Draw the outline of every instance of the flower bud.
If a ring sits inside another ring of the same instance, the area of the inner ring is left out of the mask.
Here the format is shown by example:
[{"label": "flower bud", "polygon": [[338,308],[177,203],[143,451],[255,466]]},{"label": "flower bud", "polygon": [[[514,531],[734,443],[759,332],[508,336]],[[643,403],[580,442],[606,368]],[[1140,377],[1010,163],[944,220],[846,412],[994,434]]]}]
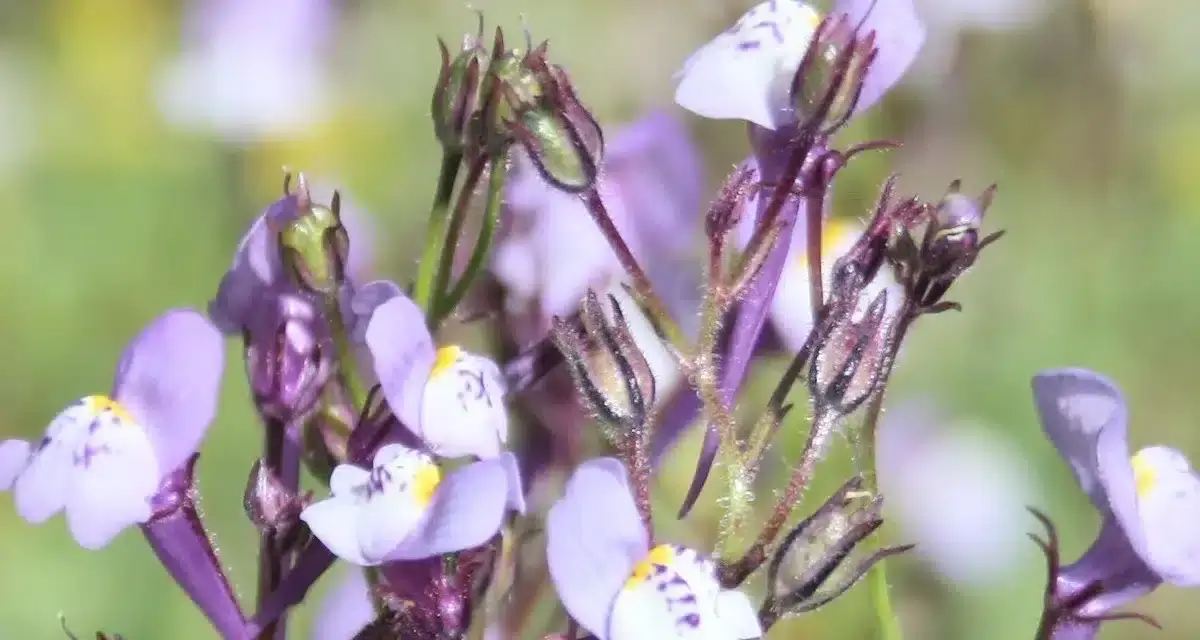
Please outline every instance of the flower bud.
[{"label": "flower bud", "polygon": [[465,35],[461,51],[452,59],[444,42],[440,38],[438,42],[441,55],[441,69],[432,99],[431,112],[435,133],[443,148],[449,152],[462,153],[469,145],[469,127],[480,106],[482,79],[490,61],[488,51],[481,45],[483,26],[481,14],[479,35]]},{"label": "flower bud", "polygon": [[838,297],[835,289],[831,312],[818,337],[809,373],[809,388],[814,401],[844,416],[853,412],[872,394],[887,371],[894,356],[893,321],[887,314],[887,290],[879,291],[859,320],[854,317],[861,292],[847,298]]},{"label": "flower bud", "polygon": [[275,305],[255,319],[255,325],[245,335],[244,359],[250,386],[256,406],[261,414],[285,423],[309,412],[318,400],[321,390],[329,378],[331,367],[327,354],[331,352],[318,336],[321,329],[313,303],[299,295],[283,294],[277,297]]},{"label": "flower bud", "polygon": [[[312,203],[303,175],[300,175],[294,196],[298,214],[279,230],[279,242],[281,253],[281,260],[294,284],[301,290],[325,297],[335,297],[346,278],[346,267],[349,256],[349,238],[340,216],[340,194],[335,190],[330,207]],[[285,178],[285,192],[289,187],[289,180]]]},{"label": "flower bud", "polygon": [[579,325],[554,317],[553,336],[564,356],[587,409],[610,428],[609,436],[616,440],[628,433],[643,428],[647,413],[655,400],[655,379],[648,360],[637,344],[619,303],[610,294],[611,315],[606,313],[597,294],[590,289],[581,309]]},{"label": "flower bud", "polygon": [[839,14],[826,17],[816,31],[792,81],[791,99],[798,117],[804,126],[817,129],[825,134],[831,134],[842,126],[854,113],[869,67],[878,53],[873,31],[862,36],[857,33],[855,26],[847,15]]},{"label": "flower bud", "polygon": [[812,611],[830,602],[844,593],[867,573],[881,559],[912,549],[912,545],[886,547],[863,557],[855,552],[857,545],[882,525],[882,496],[869,497],[862,492],[863,476],[855,476],[848,481],[813,514],[801,522],[784,538],[770,562],[767,575],[768,595],[761,614],[765,626],[781,617]]},{"label": "flower bud", "polygon": [[497,535],[483,545],[454,554],[452,558],[438,556],[422,560],[391,562],[380,567],[381,579],[378,589],[387,610],[385,616],[390,622],[384,625],[392,632],[370,637],[391,638],[426,638],[461,637],[471,625],[474,612],[481,606],[500,554],[501,536]]},{"label": "flower bud", "polygon": [[262,460],[256,460],[248,477],[247,486],[243,495],[243,506],[250,521],[260,533],[271,532],[286,534],[299,522],[300,513],[311,498],[311,492],[304,496],[300,496],[286,487],[280,478],[270,472]]}]

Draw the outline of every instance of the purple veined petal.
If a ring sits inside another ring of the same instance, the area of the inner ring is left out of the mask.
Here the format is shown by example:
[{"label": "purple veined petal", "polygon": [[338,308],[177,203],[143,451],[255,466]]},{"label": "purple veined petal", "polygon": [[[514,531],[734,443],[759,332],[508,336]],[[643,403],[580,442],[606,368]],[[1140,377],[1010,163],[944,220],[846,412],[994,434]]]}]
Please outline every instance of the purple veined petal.
[{"label": "purple veined petal", "polygon": [[125,349],[115,375],[113,398],[128,410],[146,432],[154,446],[161,473],[168,473],[183,465],[197,450],[216,413],[224,364],[224,345],[221,333],[199,313],[190,309],[172,309],[153,320]]},{"label": "purple veined petal", "polygon": [[[1096,479],[1103,462],[1097,460],[1101,437],[1105,440],[1108,463],[1114,466],[1109,473],[1116,473],[1121,466],[1129,470],[1129,456],[1126,441],[1127,408],[1122,393],[1111,380],[1090,370],[1077,368],[1043,370],[1033,377],[1032,384],[1036,407],[1043,430],[1072,469],[1081,487],[1099,508],[1108,510],[1109,500]],[[1122,500],[1134,498],[1131,484]]]},{"label": "purple veined petal", "polygon": [[32,446],[28,441],[14,439],[0,442],[0,491],[7,491],[11,489],[19,476],[26,467],[32,452]]},{"label": "purple veined petal", "polygon": [[107,425],[99,429],[89,438],[82,455],[77,454],[65,507],[65,513],[70,533],[84,549],[97,550],[107,546],[124,528],[146,522],[151,516],[150,498],[158,491],[160,472],[154,446],[145,431],[133,425]]},{"label": "purple veined petal", "polygon": [[[384,280],[374,280],[354,289],[348,303],[343,295],[342,308],[345,313],[348,308],[349,325],[348,329],[352,340],[358,349],[365,349],[366,332],[371,316],[378,307],[392,298],[405,296],[403,290],[392,281]],[[373,360],[367,349],[366,356],[369,362]]]},{"label": "purple veined petal", "polygon": [[[1200,587],[1200,480],[1187,459],[1180,451],[1164,446],[1154,446],[1142,449],[1134,456],[1132,464],[1138,498],[1138,516],[1146,546],[1146,562],[1166,581],[1180,587]],[[1108,480],[1102,472],[1101,481]]]},{"label": "purple veined petal", "polygon": [[40,442],[30,450],[30,457],[16,478],[12,487],[17,514],[31,524],[39,524],[46,521],[65,507],[73,482],[76,452],[86,448],[89,426],[95,416],[88,398],[74,403],[54,417]]},{"label": "purple veined petal", "polygon": [[521,483],[515,457],[510,453],[504,453],[497,457],[473,463],[457,470],[446,477],[437,488],[424,521],[413,535],[388,556],[388,560],[415,560],[477,547],[485,543],[500,531],[512,500],[511,485]]},{"label": "purple veined petal", "polygon": [[338,582],[324,597],[315,616],[312,635],[313,640],[353,640],[361,630],[375,619],[376,614],[370,594],[370,587],[363,570],[356,567],[346,567],[338,578]]},{"label": "purple veined petal", "polygon": [[491,458],[500,454],[502,445],[507,441],[507,412],[504,404],[506,391],[504,379],[499,367],[489,359],[470,353],[456,346],[448,346],[440,349],[425,387],[420,423],[420,436],[435,455],[446,458],[469,456]]},{"label": "purple veined petal", "polygon": [[375,372],[390,407],[400,421],[411,430],[419,433],[422,401],[426,379],[434,363],[435,353],[433,340],[426,326],[424,316],[418,306],[406,296],[396,296],[377,306],[368,321],[365,336],[365,342],[372,356]]},{"label": "purple veined petal", "polygon": [[255,308],[270,289],[282,280],[282,266],[280,261],[277,237],[279,226],[295,218],[298,213],[295,196],[286,196],[271,204],[257,216],[239,242],[231,265],[220,281],[217,294],[207,307],[208,315],[221,331],[228,335],[237,335],[252,322]]},{"label": "purple veined petal", "polygon": [[679,81],[675,96],[676,103],[695,114],[712,119],[742,119],[773,130],[796,119],[790,100],[790,88],[793,77],[822,18],[810,5],[794,0],[770,0],[758,4],[741,17],[734,26],[718,35],[690,56],[677,76]]},{"label": "purple veined petal", "polygon": [[854,113],[861,113],[876,104],[893,86],[897,84],[915,60],[925,40],[926,30],[917,13],[913,0],[838,0],[833,13],[845,13],[855,23],[859,24],[858,32],[860,36],[873,29],[878,54],[869,68]]},{"label": "purple veined petal", "polygon": [[718,594],[716,606],[717,616],[726,633],[721,636],[738,640],[745,640],[762,637],[763,633],[755,607],[744,593],[736,590],[723,590]]},{"label": "purple veined petal", "polygon": [[549,572],[561,601],[572,617],[601,640],[606,640],[611,606],[626,580],[631,577],[634,566],[647,555],[650,543],[634,503],[623,464],[615,458],[598,458],[581,464],[567,483],[563,497],[549,510],[546,521],[547,557]]}]

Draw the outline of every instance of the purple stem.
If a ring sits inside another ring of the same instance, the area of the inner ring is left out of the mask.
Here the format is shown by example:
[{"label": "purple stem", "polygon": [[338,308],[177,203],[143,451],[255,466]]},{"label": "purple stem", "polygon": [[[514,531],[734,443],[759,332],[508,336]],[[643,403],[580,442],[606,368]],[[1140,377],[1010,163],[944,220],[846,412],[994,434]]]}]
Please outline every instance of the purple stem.
[{"label": "purple stem", "polygon": [[[731,406],[744,379],[751,358],[764,328],[770,304],[785,266],[791,243],[791,238],[799,212],[799,201],[789,194],[783,198],[778,215],[779,235],[759,273],[752,281],[736,313],[732,333],[724,351],[721,390],[724,402]],[[751,127],[751,137],[762,183],[776,184],[775,189],[790,192],[801,163],[808,157],[811,144],[798,149],[794,142],[795,130],[773,131]],[[711,471],[720,443],[720,435],[716,424],[708,424],[697,470],[679,513],[680,518],[685,517],[697,500]],[[686,423],[694,417],[683,413],[690,408],[699,409],[700,403],[694,399],[682,399],[668,414],[671,419],[687,418]],[[769,215],[769,208],[775,198],[759,197],[756,221]],[[683,429],[669,429],[663,431],[681,433]]]},{"label": "purple stem", "polygon": [[333,564],[335,557],[325,546],[313,538],[308,545],[301,551],[295,564],[278,586],[262,603],[249,625],[249,637],[256,637],[274,621],[284,614],[288,609],[301,603],[313,585]]},{"label": "purple stem", "polygon": [[[299,476],[300,450],[297,442],[299,426],[264,417],[265,436],[264,451],[264,463],[268,473],[278,478],[284,489],[292,495],[297,495],[299,491]],[[280,531],[268,530],[260,535],[258,588],[257,601],[259,608],[280,584],[295,558],[293,549],[285,548]],[[260,636],[282,640],[286,639],[286,612],[265,627]]]},{"label": "purple stem", "polygon": [[155,516],[141,527],[146,540],[168,573],[208,619],[220,635],[227,640],[248,640],[244,615],[220,563],[203,522],[195,506],[194,467],[197,456],[193,456],[183,467],[164,478],[159,492],[155,497]]}]

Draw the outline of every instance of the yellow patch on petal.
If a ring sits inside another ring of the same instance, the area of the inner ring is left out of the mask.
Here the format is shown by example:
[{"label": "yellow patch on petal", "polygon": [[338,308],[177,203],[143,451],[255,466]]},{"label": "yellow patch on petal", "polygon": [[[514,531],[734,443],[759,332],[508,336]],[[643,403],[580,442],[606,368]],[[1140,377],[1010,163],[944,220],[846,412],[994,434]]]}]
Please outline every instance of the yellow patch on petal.
[{"label": "yellow patch on petal", "polygon": [[428,505],[441,481],[440,471],[436,464],[429,462],[420,467],[414,474],[412,480],[412,494],[417,502],[422,506]]},{"label": "yellow patch on petal", "polygon": [[1158,472],[1149,458],[1146,451],[1142,451],[1132,456],[1131,463],[1133,468],[1135,479],[1136,492],[1138,496],[1143,498],[1147,496],[1150,492],[1154,490],[1158,483]]},{"label": "yellow patch on petal", "polygon": [[[828,263],[841,256],[835,254],[842,246],[860,232],[858,228],[848,222],[837,219],[827,219],[824,223],[822,232],[821,257],[823,263]],[[796,260],[802,265],[807,265],[807,252],[802,250]],[[799,224],[804,224],[802,219]]]},{"label": "yellow patch on petal", "polygon": [[433,367],[430,374],[430,378],[435,378],[449,370],[463,356],[463,350],[459,347],[455,345],[449,345],[441,348],[437,351]]},{"label": "yellow patch on petal", "polygon": [[676,550],[674,546],[667,544],[656,546],[650,551],[646,558],[635,566],[631,576],[624,585],[624,589],[633,589],[645,583],[651,576],[654,566],[670,567],[676,559]]},{"label": "yellow patch on petal", "polygon": [[97,414],[106,413],[110,413],[121,423],[132,425],[136,424],[136,421],[126,408],[116,401],[104,395],[94,395],[84,398],[84,402],[89,410]]}]

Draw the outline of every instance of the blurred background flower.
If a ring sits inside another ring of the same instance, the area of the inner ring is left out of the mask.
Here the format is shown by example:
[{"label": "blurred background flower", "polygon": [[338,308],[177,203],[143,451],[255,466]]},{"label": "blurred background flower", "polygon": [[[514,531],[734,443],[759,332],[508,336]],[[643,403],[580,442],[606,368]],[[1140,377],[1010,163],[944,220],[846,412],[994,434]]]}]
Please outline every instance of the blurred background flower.
[{"label": "blurred background flower", "polygon": [[[453,42],[477,24],[465,2],[188,2],[48,0],[38,3],[0,2],[0,220],[6,235],[0,258],[0,293],[11,311],[0,316],[8,375],[0,389],[0,438],[35,437],[64,403],[104,384],[127,337],[168,306],[201,306],[211,298],[238,239],[257,211],[280,196],[281,166],[338,178],[375,222],[375,270],[392,279],[412,275],[440,153],[427,113],[439,61],[435,35]],[[1195,359],[1185,346],[1200,343],[1200,292],[1191,282],[1200,265],[1195,239],[1200,233],[1200,66],[1192,53],[1200,6],[1185,0],[1160,0],[1152,10],[1125,0],[988,0],[923,0],[917,4],[929,26],[931,46],[916,62],[938,71],[936,83],[913,76],[842,135],[846,143],[873,136],[900,139],[905,149],[864,159],[838,177],[837,216],[863,217],[888,171],[902,171],[901,190],[936,199],[955,176],[973,193],[996,180],[1001,187],[989,218],[1010,233],[954,290],[965,311],[922,321],[908,343],[892,392],[895,402],[931,393],[950,420],[938,423],[931,454],[963,473],[1019,461],[1024,488],[1058,523],[1066,556],[1077,557],[1095,536],[1097,518],[1037,426],[1028,379],[1039,368],[1069,365],[1092,367],[1120,380],[1131,405],[1155,409],[1131,431],[1132,447],[1166,441],[1197,460]],[[518,34],[522,13],[536,36],[545,38],[601,122],[629,122],[658,107],[681,119],[703,148],[708,200],[724,175],[746,154],[743,126],[700,121],[671,106],[674,75],[687,55],[751,7],[752,0],[569,3],[546,0],[474,0],[493,23]],[[131,638],[210,639],[211,631],[134,534],[124,534],[99,554],[77,549],[60,519],[36,529],[20,523],[9,500],[0,503],[0,633],[17,638],[59,638],[58,612],[65,611],[74,629],[116,630]],[[1040,609],[1044,566],[1029,545],[994,580],[955,582],[924,555],[888,560],[901,614],[912,638],[994,640],[1031,637]],[[261,440],[243,377],[232,365],[198,470],[206,511],[242,599],[253,597],[256,534],[246,523],[239,496]],[[698,547],[715,540],[715,493],[707,492],[687,522],[672,522],[695,463],[698,430],[672,454],[659,478],[661,536]],[[802,637],[863,637],[870,624],[865,587],[789,625]],[[1138,607],[1164,624],[1163,639],[1200,637],[1194,594],[1162,587]],[[795,410],[781,433],[764,486],[781,483],[804,438],[803,412]],[[823,467],[802,511],[810,512],[855,470],[849,456],[837,452]],[[760,408],[785,363],[775,358],[756,363],[744,410]],[[882,532],[890,543],[927,535],[898,515]],[[307,638],[327,578],[290,628]],[[1145,637],[1141,627],[1116,625],[1102,632],[1106,639]]]}]

